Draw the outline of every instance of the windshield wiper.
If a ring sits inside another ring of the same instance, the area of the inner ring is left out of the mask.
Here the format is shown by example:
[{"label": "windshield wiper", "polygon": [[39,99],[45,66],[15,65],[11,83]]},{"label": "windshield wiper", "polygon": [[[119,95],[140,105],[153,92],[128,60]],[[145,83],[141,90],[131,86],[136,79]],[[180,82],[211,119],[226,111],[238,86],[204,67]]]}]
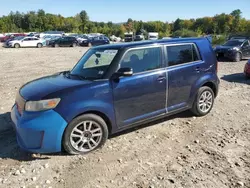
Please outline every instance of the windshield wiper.
[{"label": "windshield wiper", "polygon": [[73,74],[69,73],[70,76],[73,76],[78,78],[82,80],[92,80],[97,78],[89,77],[85,77],[77,74]]}]

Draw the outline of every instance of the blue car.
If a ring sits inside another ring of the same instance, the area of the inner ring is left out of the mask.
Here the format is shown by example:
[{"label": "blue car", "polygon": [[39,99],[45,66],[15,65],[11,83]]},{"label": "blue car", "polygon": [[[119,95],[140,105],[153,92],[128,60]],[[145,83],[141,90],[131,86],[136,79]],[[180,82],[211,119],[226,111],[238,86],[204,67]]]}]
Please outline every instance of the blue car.
[{"label": "blue car", "polygon": [[64,150],[70,154],[85,154],[102,146],[110,135],[150,121],[184,111],[190,110],[197,116],[204,116],[210,112],[214,104],[214,100],[218,93],[219,81],[217,74],[217,60],[209,41],[205,38],[187,38],[183,39],[174,39],[104,45],[90,48],[83,56],[71,71],[66,71],[32,81],[22,86],[17,94],[11,115],[17,134],[17,141],[21,148],[28,151],[38,153],[52,153]]},{"label": "blue car", "polygon": [[88,47],[101,45],[110,44],[110,41],[106,36],[103,35],[99,36],[90,37],[84,38],[87,40],[82,40],[82,43],[81,41],[80,46],[88,46]]}]

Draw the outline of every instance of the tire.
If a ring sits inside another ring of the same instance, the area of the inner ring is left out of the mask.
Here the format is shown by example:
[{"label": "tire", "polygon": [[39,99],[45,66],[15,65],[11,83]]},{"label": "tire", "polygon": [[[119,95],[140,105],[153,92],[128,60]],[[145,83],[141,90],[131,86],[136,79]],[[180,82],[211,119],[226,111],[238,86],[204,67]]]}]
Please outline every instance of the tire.
[{"label": "tire", "polygon": [[44,46],[40,43],[38,43],[37,46],[37,48],[42,48]]},{"label": "tire", "polygon": [[90,43],[88,43],[88,47],[92,47],[92,44]]},{"label": "tire", "polygon": [[242,56],[240,52],[237,52],[234,57],[233,60],[234,62],[238,62],[241,61],[242,57]]},{"label": "tire", "polygon": [[73,42],[72,47],[76,47],[77,45],[78,44],[74,43]]},{"label": "tire", "polygon": [[20,48],[20,44],[16,43],[14,46],[14,48]]},{"label": "tire", "polygon": [[[94,114],[85,114],[76,118],[70,123],[69,124],[66,129],[63,136],[63,146],[66,152],[72,155],[86,154],[95,150],[99,148],[104,145],[108,137],[108,129],[107,125],[103,119],[101,117]],[[94,147],[90,149],[90,145],[92,147],[94,144]],[[93,137],[94,133],[97,136]],[[97,130],[95,131],[93,133],[93,130]],[[91,128],[90,129],[90,124],[91,124]],[[85,131],[82,130],[87,130]]]},{"label": "tire", "polygon": [[[214,104],[214,94],[213,90],[210,87],[204,86],[200,88],[199,89],[195,99],[191,110],[194,115],[199,116],[204,116],[208,114],[212,109]],[[202,100],[203,98],[204,100],[204,102],[202,102]],[[204,104],[205,106],[205,111],[204,108]],[[206,97],[204,96],[207,96],[207,99]],[[209,105],[209,109],[208,107]],[[206,98],[206,101],[205,99]]]}]

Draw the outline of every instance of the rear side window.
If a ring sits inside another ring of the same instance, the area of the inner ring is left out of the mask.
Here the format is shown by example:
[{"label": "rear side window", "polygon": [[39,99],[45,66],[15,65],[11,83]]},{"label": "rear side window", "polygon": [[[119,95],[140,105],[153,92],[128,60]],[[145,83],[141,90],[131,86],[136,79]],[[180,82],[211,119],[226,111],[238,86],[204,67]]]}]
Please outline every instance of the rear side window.
[{"label": "rear side window", "polygon": [[168,65],[169,66],[173,66],[182,64],[196,61],[200,60],[200,57],[197,51],[197,49],[195,45],[193,44],[184,44],[186,45],[181,45],[167,46]]}]

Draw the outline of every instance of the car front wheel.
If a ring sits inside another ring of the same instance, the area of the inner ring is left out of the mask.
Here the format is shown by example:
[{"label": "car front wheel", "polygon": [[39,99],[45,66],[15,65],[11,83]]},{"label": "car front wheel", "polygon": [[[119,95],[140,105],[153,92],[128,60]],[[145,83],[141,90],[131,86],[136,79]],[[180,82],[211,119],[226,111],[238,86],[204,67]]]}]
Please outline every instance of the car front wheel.
[{"label": "car front wheel", "polygon": [[14,48],[20,48],[20,44],[16,43],[14,46]]},{"label": "car front wheel", "polygon": [[234,57],[233,61],[236,62],[237,62],[241,61],[242,57],[241,53],[237,52]]},{"label": "car front wheel", "polygon": [[212,89],[210,87],[204,86],[199,89],[191,110],[195,115],[200,116],[204,116],[208,114],[212,109],[214,104],[214,93]]},{"label": "car front wheel", "polygon": [[106,141],[108,137],[108,130],[107,125],[103,119],[101,117],[94,114],[84,114],[74,119],[67,127],[64,134],[63,139],[63,145],[65,150],[70,154],[76,155],[77,154],[86,154],[93,151],[102,146],[103,146]]}]

